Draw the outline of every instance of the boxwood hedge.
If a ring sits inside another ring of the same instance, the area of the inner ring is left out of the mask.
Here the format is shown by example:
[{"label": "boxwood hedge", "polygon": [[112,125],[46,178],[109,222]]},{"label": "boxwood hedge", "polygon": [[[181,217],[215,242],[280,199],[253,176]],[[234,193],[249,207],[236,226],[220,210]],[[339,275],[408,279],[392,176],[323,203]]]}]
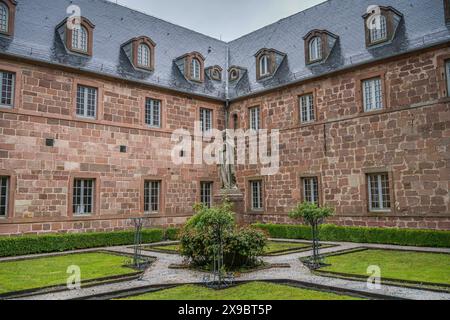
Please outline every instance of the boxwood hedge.
[{"label": "boxwood hedge", "polygon": [[[49,234],[45,235],[10,237],[0,237],[0,257],[25,255],[43,253],[58,252],[81,249],[104,247],[110,246],[129,245],[134,244],[134,231],[129,231],[85,233]],[[143,243],[150,243],[162,241],[165,237],[165,231],[161,229],[145,229],[142,233],[142,239]]]},{"label": "boxwood hedge", "polygon": [[[336,241],[365,243],[403,245],[408,246],[441,247],[450,247],[450,231],[423,230],[411,229],[387,228],[363,227],[352,227],[340,226],[329,224],[325,224],[320,227],[319,235],[321,241]],[[293,239],[300,239],[311,240],[311,227],[303,225],[286,225],[264,224],[255,224],[254,226],[266,231],[272,238]]]}]

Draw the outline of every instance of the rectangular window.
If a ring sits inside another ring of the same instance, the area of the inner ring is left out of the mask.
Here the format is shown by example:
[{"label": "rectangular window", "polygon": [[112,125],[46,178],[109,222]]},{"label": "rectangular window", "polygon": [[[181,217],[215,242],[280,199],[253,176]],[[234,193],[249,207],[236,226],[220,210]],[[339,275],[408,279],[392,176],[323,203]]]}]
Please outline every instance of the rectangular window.
[{"label": "rectangular window", "polygon": [[9,108],[13,107],[14,101],[15,74],[13,73],[0,71],[0,106]]},{"label": "rectangular window", "polygon": [[308,202],[313,203],[319,205],[319,191],[318,178],[316,177],[309,177],[307,178],[302,178],[303,192],[303,198],[304,202]]},{"label": "rectangular window", "polygon": [[301,122],[308,123],[306,122],[311,122],[315,121],[314,102],[313,95],[311,94],[306,94],[308,95],[301,96],[300,99],[300,106]]},{"label": "rectangular window", "polygon": [[370,211],[389,211],[391,206],[390,199],[390,194],[389,177],[387,173],[379,173],[375,174],[369,174],[367,177],[368,184],[369,206]]},{"label": "rectangular window", "polygon": [[251,208],[254,210],[259,210],[263,209],[263,202],[262,185],[262,181],[258,180],[260,181],[252,181],[250,182],[251,192]]},{"label": "rectangular window", "polygon": [[211,182],[201,182],[200,185],[200,197],[201,203],[205,205],[209,208],[211,207],[212,203],[212,191],[213,183]]},{"label": "rectangular window", "polygon": [[151,212],[159,212],[160,210],[160,203],[161,185],[161,181],[145,181],[144,188],[144,211],[148,213]]},{"label": "rectangular window", "polygon": [[95,179],[75,179],[73,189],[73,213],[77,215],[92,214],[94,213],[94,197]]},{"label": "rectangular window", "polygon": [[146,99],[145,112],[145,122],[148,126],[153,127],[160,128],[161,126],[161,101],[148,98]]},{"label": "rectangular window", "polygon": [[447,96],[450,97],[450,60],[447,60],[445,64],[446,68],[446,74],[447,90]]},{"label": "rectangular window", "polygon": [[254,130],[258,130],[261,128],[260,125],[260,108],[258,107],[254,107],[249,109],[250,115],[250,129]]},{"label": "rectangular window", "polygon": [[0,217],[6,217],[8,212],[9,188],[9,177],[0,177]]},{"label": "rectangular window", "polygon": [[378,19],[374,19],[371,26],[370,27],[370,40],[372,43],[384,40],[387,38],[387,21],[385,16],[381,15],[380,15]]},{"label": "rectangular window", "polygon": [[83,86],[79,85],[77,89],[77,97],[76,114],[81,117],[92,118],[96,118],[97,100],[97,89],[95,88]]},{"label": "rectangular window", "polygon": [[200,111],[200,124],[202,132],[205,133],[209,132],[212,128],[212,115],[213,111],[209,109],[201,108]]},{"label": "rectangular window", "polygon": [[362,82],[364,109],[365,112],[370,111],[379,110],[383,108],[383,101],[382,82],[381,78],[377,77],[372,79],[365,80]]}]

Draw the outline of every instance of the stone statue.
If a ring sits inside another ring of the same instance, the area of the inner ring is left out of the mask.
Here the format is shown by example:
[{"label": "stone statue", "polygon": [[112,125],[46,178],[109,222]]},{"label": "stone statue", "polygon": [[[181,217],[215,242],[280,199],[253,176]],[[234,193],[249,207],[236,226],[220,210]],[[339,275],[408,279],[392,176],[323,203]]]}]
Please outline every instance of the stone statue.
[{"label": "stone statue", "polygon": [[235,147],[233,142],[229,138],[225,130],[223,137],[224,137],[223,148],[221,149],[220,170],[220,175],[222,184],[222,188],[228,190],[237,188],[236,184],[236,180],[234,162]]}]

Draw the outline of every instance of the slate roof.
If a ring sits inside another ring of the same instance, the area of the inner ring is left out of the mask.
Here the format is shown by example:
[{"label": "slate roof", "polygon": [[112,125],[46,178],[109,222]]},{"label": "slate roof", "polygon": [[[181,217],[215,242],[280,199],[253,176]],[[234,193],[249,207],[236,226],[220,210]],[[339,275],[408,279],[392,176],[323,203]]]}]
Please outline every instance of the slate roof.
[{"label": "slate roof", "polygon": [[[0,37],[0,52],[7,54],[58,64],[66,65],[79,69],[140,82],[162,87],[223,100],[227,98],[232,99],[278,87],[349,67],[450,41],[450,26],[445,25],[443,0],[338,0],[330,0],[284,19],[228,43],[201,34],[165,21],[104,0],[18,0],[14,35],[11,39]],[[56,26],[67,17],[66,8],[72,4],[80,5],[83,16],[95,24],[93,57],[87,59],[66,52],[64,45],[56,32]],[[375,3],[382,6],[392,6],[405,16],[392,43],[369,49],[365,45],[363,16],[368,6]],[[235,65],[248,70],[237,86],[229,85],[224,74],[222,83],[205,77],[205,83],[197,84],[187,81],[173,62],[176,58],[193,51],[199,51],[205,58],[205,68],[216,65],[222,66],[225,72],[229,66]],[[338,36],[339,40],[327,61],[322,64],[310,66],[305,65],[303,37],[312,29],[324,29]],[[149,36],[156,44],[155,71],[151,73],[134,70],[121,48],[122,44],[137,36]],[[276,74],[266,81],[256,81],[255,54],[262,48],[273,48],[287,55]]]}]

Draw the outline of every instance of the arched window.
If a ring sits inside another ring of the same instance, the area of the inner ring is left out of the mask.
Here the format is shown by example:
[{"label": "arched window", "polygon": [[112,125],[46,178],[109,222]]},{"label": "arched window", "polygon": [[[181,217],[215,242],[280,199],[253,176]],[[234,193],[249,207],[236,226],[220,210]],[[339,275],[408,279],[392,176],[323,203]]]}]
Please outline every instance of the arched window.
[{"label": "arched window", "polygon": [[387,37],[387,24],[386,17],[383,15],[379,15],[371,21],[370,26],[371,24],[370,33],[370,39],[371,43],[385,40]]},{"label": "arched window", "polygon": [[309,59],[310,61],[314,61],[321,60],[322,58],[322,41],[320,37],[315,37],[311,39],[309,43]]},{"label": "arched window", "polygon": [[201,80],[200,74],[201,72],[201,65],[199,60],[195,58],[193,58],[191,62],[191,75],[192,79],[197,80]]},{"label": "arched window", "polygon": [[0,31],[5,33],[9,32],[9,9],[4,3],[0,2]]},{"label": "arched window", "polygon": [[139,66],[150,67],[150,49],[147,45],[142,43],[138,47],[137,59],[137,63]]},{"label": "arched window", "polygon": [[88,33],[87,29],[83,26],[78,27],[80,28],[76,28],[72,30],[72,49],[77,50],[88,53]]},{"label": "arched window", "polygon": [[267,55],[263,55],[260,59],[260,76],[265,76],[269,74],[269,56]]}]

